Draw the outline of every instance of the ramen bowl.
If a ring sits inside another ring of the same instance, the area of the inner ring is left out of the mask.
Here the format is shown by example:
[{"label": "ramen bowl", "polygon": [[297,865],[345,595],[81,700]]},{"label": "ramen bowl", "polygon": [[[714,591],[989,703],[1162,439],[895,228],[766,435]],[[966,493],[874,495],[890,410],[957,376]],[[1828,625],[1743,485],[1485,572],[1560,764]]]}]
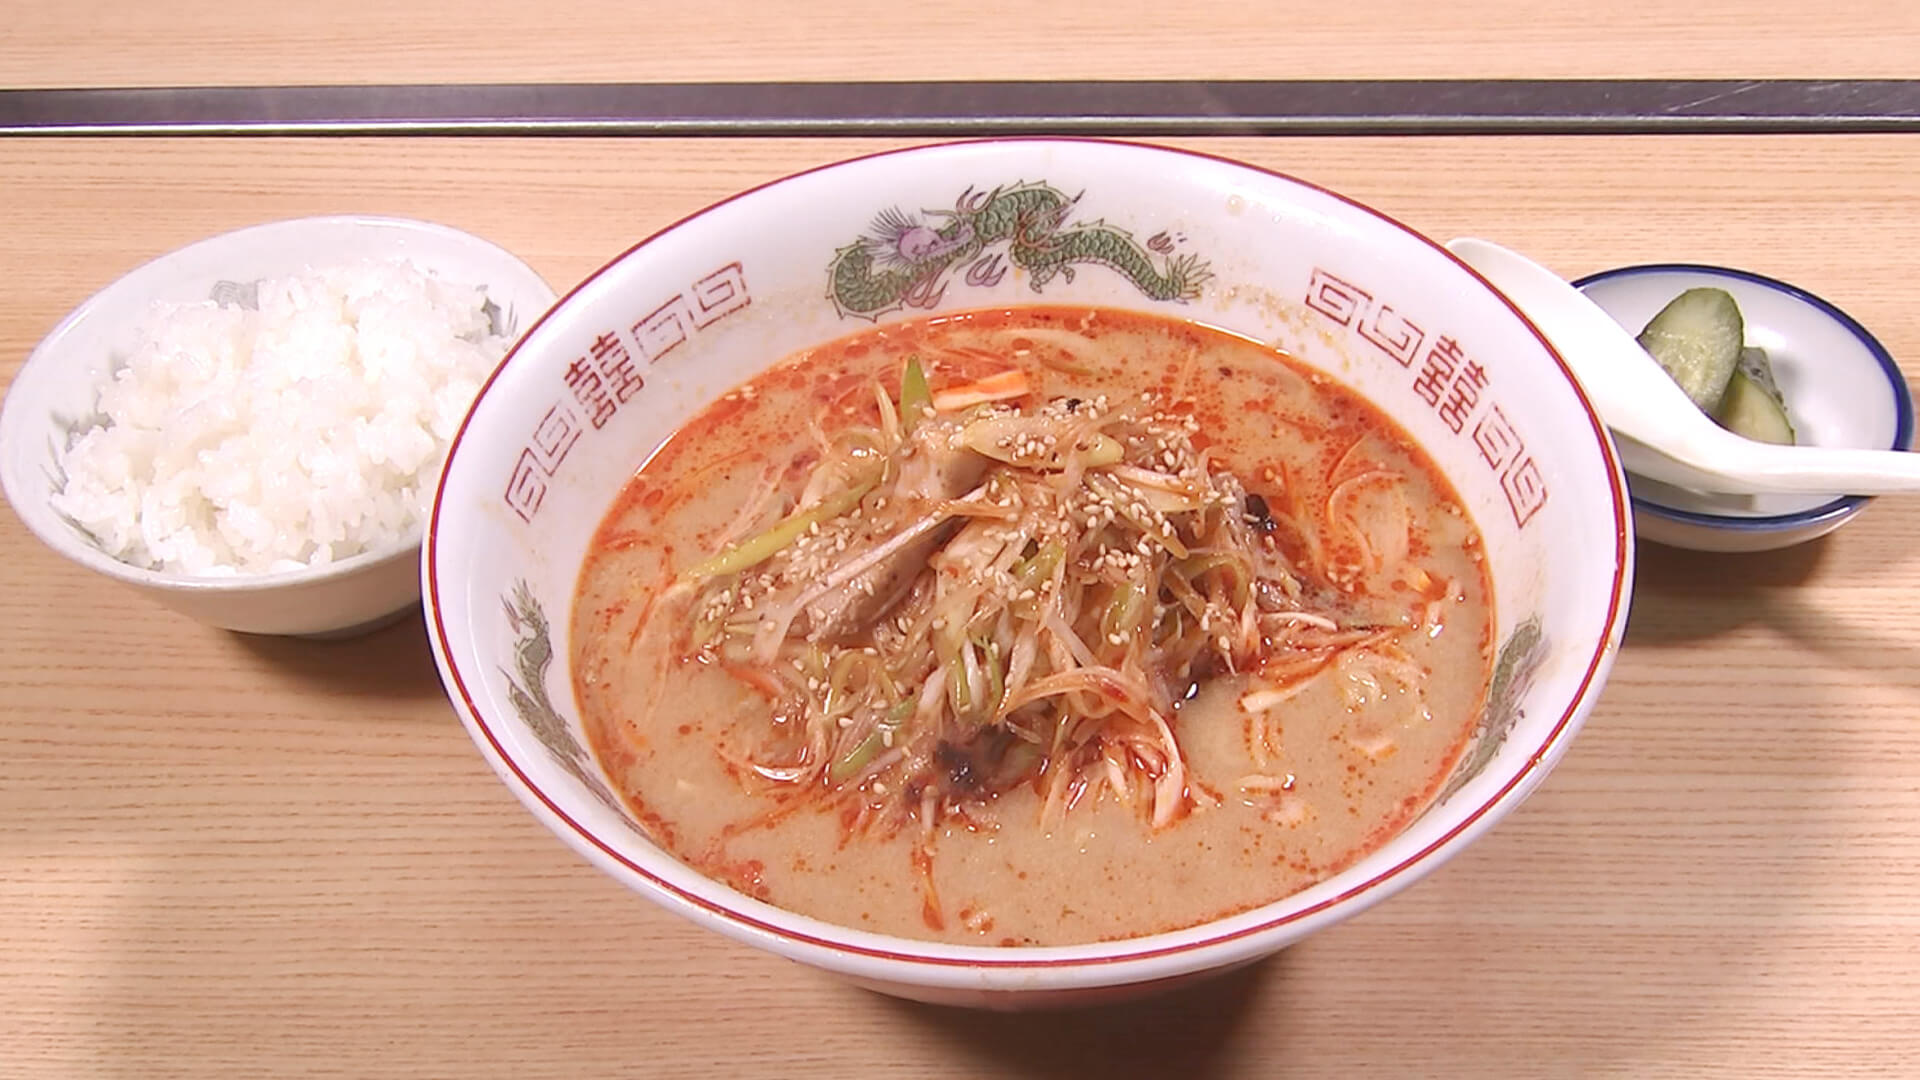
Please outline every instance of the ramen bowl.
[{"label": "ramen bowl", "polygon": [[[1227,160],[1135,144],[1076,140],[1002,140],[928,147],[863,158],[791,177],[717,204],[643,241],[585,281],[534,326],[485,387],[452,446],[423,547],[422,584],[433,648],[450,698],[482,754],[530,812],[577,853],[645,897],[720,934],[890,994],[943,1003],[1006,1009],[1090,1003],[1157,990],[1251,963],[1384,900],[1439,867],[1517,806],[1559,760],[1600,692],[1624,629],[1633,541],[1625,486],[1605,429],[1556,354],[1504,298],[1440,247],[1377,212],[1310,184]],[[1492,586],[1494,678],[1471,743],[1422,813],[1371,853],[1293,896],[1184,929],[1087,944],[1040,947],[934,943],[797,915],[704,876],[653,843],[588,745],[570,669],[573,594],[596,530],[635,469],[700,410],[792,353],[851,334],[950,312],[1040,304],[1093,306],[1196,321],[1275,345],[1367,398],[1427,451],[1477,525]]]}]

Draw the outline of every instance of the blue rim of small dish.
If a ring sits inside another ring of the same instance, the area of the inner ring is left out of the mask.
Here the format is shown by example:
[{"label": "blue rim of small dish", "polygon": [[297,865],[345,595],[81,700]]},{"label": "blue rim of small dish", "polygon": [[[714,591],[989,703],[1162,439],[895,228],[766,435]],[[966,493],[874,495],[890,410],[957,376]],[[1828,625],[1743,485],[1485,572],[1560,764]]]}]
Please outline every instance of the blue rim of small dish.
[{"label": "blue rim of small dish", "polygon": [[[1789,283],[1754,272],[1707,264],[1677,263],[1636,264],[1597,272],[1572,281],[1575,288],[1584,291],[1589,285],[1605,281],[1656,273],[1691,273],[1736,279],[1777,291],[1818,309],[1853,335],[1878,362],[1891,387],[1895,410],[1895,430],[1891,449],[1911,450],[1914,422],[1914,407],[1911,393],[1900,367],[1876,338],[1847,313],[1817,295]],[[1798,529],[1850,516],[1873,497],[1849,494],[1817,507],[1789,514],[1758,517],[1736,517],[1679,509],[1629,493],[1635,512],[1645,512],[1673,522],[1710,528],[1755,533]]]}]

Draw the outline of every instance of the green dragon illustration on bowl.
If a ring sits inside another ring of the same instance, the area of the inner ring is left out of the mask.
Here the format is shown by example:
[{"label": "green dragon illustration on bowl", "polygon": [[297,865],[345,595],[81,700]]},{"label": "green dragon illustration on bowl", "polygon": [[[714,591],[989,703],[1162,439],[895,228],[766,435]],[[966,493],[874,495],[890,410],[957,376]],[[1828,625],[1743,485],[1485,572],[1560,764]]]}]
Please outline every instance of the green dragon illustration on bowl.
[{"label": "green dragon illustration on bowl", "polygon": [[508,696],[519,716],[559,766],[581,783],[598,801],[615,812],[630,828],[634,828],[619,800],[609,790],[587,750],[580,744],[571,726],[554,705],[547,690],[547,672],[554,658],[550,626],[539,601],[527,582],[516,582],[510,597],[502,597],[507,622],[516,639],[513,648],[515,671],[502,671],[507,680]]},{"label": "green dragon illustration on bowl", "polygon": [[1504,744],[1516,723],[1525,714],[1520,703],[1533,684],[1534,677],[1546,657],[1548,646],[1539,615],[1535,615],[1520,623],[1499,650],[1477,737],[1434,805],[1445,802],[1481,772]]},{"label": "green dragon illustration on bowl", "polygon": [[1072,282],[1077,265],[1103,266],[1121,275],[1150,299],[1177,302],[1196,300],[1212,274],[1207,263],[1194,254],[1174,255],[1175,237],[1163,231],[1142,244],[1131,233],[1101,220],[1068,225],[1067,219],[1078,200],[1043,182],[1022,183],[980,192],[969,186],[950,210],[927,210],[916,216],[893,207],[878,214],[868,234],[837,250],[829,267],[829,295],[841,314],[870,318],[904,307],[930,309],[940,302],[953,274],[961,271],[968,286],[994,287],[1014,268],[1024,272],[1036,293],[1056,276]]}]

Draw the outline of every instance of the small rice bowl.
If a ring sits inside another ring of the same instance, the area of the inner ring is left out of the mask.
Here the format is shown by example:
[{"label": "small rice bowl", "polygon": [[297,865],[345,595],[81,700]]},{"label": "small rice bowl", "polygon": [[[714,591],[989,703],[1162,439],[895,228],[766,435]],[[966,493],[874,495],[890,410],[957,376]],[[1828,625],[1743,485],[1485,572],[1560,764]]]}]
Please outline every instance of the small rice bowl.
[{"label": "small rice bowl", "polygon": [[198,576],[256,574],[320,566],[398,542],[419,525],[449,441],[480,386],[511,345],[482,287],[449,282],[405,261],[395,260],[316,268],[246,284],[223,283],[208,302],[152,304],[131,354],[115,359],[99,390],[95,415],[80,425],[61,462],[63,476],[51,498],[53,508],[91,536],[107,554],[130,565]]}]

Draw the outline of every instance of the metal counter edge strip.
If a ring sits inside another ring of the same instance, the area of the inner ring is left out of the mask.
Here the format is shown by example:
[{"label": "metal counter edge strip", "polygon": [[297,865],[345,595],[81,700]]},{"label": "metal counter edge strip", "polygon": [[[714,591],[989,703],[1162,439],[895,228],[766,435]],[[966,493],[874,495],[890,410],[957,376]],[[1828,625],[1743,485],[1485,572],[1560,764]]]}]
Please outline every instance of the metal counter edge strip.
[{"label": "metal counter edge strip", "polygon": [[1047,134],[1158,135],[1415,134],[1576,134],[1920,131],[1920,80],[1490,80],[846,82],[824,83],[484,84],[186,87],[0,90],[0,135],[406,135],[931,136]]}]

